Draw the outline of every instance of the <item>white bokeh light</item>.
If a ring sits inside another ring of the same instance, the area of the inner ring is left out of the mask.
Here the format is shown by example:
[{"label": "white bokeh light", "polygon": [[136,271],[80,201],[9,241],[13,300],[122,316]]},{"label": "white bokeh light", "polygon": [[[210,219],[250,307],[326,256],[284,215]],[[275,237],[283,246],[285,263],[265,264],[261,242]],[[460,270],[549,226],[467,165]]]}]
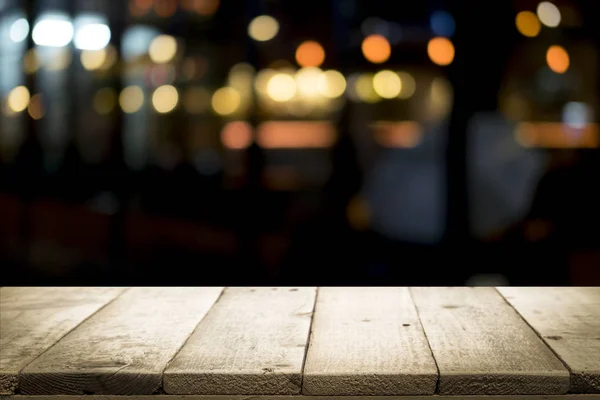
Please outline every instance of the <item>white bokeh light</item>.
[{"label": "white bokeh light", "polygon": [[105,48],[111,40],[111,31],[107,25],[99,23],[94,23],[92,24],[87,24],[78,29],[75,35],[75,39],[74,40],[76,48],[83,50],[99,50]]},{"label": "white bokeh light", "polygon": [[10,38],[13,42],[18,43],[23,41],[26,39],[29,32],[29,24],[25,18],[20,18],[13,22],[10,28]]},{"label": "white bokeh light", "polygon": [[73,38],[74,31],[72,23],[64,15],[58,14],[48,14],[41,17],[34,27],[32,33],[32,37],[35,44],[39,46],[56,47],[63,47],[69,44]]}]

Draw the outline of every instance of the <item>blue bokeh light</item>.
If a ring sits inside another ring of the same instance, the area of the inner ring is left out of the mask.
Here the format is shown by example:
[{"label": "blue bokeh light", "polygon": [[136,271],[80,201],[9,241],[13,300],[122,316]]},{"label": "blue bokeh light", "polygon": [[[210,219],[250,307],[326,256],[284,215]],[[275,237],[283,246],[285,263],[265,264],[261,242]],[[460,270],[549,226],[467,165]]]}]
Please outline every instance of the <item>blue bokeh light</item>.
[{"label": "blue bokeh light", "polygon": [[455,22],[453,17],[448,12],[442,11],[435,11],[431,16],[430,22],[431,28],[435,35],[439,36],[450,37],[454,34],[455,30]]}]

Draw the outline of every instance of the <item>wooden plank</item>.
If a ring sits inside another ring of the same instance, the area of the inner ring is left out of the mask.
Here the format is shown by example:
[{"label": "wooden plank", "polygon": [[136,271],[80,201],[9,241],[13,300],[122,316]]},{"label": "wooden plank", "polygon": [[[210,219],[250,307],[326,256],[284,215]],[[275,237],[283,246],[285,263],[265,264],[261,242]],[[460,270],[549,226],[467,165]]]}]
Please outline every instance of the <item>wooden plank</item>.
[{"label": "wooden plank", "polygon": [[445,395],[498,395],[565,394],[569,388],[569,373],[560,361],[537,335],[505,301],[494,288],[484,287],[471,288],[467,287],[438,288],[410,288],[413,298],[439,370],[439,393]]},{"label": "wooden plank", "polygon": [[[600,395],[590,394],[570,394],[568,395],[544,395],[506,396],[502,395],[498,396],[433,396],[429,395],[417,396],[310,396],[298,395],[294,396],[278,395],[252,396],[251,400],[600,400]],[[7,396],[5,400],[124,400],[123,396],[107,395],[84,395],[74,396],[70,395],[38,396],[15,395],[13,396]],[[237,395],[170,395],[158,394],[151,397],[152,400],[250,400],[249,396]],[[148,396],[128,396],[125,400],[149,400]]]},{"label": "wooden plank", "polygon": [[301,385],[302,369],[316,293],[316,288],[228,288],[164,372],[164,391],[169,394],[242,394],[246,395],[261,394],[299,394]]},{"label": "wooden plank", "polygon": [[571,373],[571,385],[570,392],[575,393],[600,393],[600,287],[527,288],[504,287],[498,289],[505,298],[538,334],[545,340],[547,344],[567,366]]},{"label": "wooden plank", "polygon": [[304,371],[303,395],[401,395],[434,394],[437,381],[437,369],[409,292],[407,288],[355,288],[330,287],[319,289],[309,348]]},{"label": "wooden plank", "polygon": [[6,395],[14,393],[17,388],[19,372],[34,359],[57,342],[61,338],[87,318],[123,292],[124,288],[86,288],[64,287],[1,287],[0,292],[0,358],[0,394]]},{"label": "wooden plank", "polygon": [[121,395],[152,394],[160,389],[162,373],[168,361],[174,356],[221,293],[222,288],[133,288],[124,294],[83,323],[33,362],[22,371],[19,383],[23,394],[117,394]]}]

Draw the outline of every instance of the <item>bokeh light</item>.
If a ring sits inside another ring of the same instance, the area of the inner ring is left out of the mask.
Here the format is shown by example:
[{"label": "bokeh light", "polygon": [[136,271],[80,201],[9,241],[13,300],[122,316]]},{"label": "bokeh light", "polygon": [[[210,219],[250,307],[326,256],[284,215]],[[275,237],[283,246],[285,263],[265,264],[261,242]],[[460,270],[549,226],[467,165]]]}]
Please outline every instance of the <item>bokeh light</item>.
[{"label": "bokeh light", "polygon": [[537,15],[542,24],[549,27],[556,27],[560,24],[561,18],[561,14],[557,6],[552,3],[547,1],[544,1],[538,4],[537,11]]},{"label": "bokeh light", "polygon": [[546,56],[546,60],[548,65],[551,70],[559,74],[565,73],[568,69],[570,65],[570,58],[568,52],[562,47],[557,45],[549,46]]},{"label": "bokeh light", "polygon": [[428,54],[431,61],[438,65],[442,66],[446,66],[452,63],[454,59],[455,53],[454,45],[452,43],[449,39],[442,37],[437,37],[430,40],[428,44],[427,49]]},{"label": "bokeh light", "polygon": [[26,86],[18,86],[11,90],[7,98],[7,104],[9,109],[13,112],[20,112],[24,111],[27,107],[30,101],[30,93]]},{"label": "bokeh light", "polygon": [[541,24],[536,14],[532,12],[528,11],[522,11],[517,14],[516,19],[516,26],[518,31],[523,35],[527,37],[536,37],[540,32],[541,28]]},{"label": "bokeh light", "polygon": [[303,67],[318,67],[322,65],[325,59],[325,52],[322,46],[318,42],[314,41],[305,41],[298,46],[295,57],[298,64]]},{"label": "bokeh light", "polygon": [[251,38],[257,41],[267,41],[273,39],[277,34],[279,30],[279,24],[276,19],[270,16],[266,15],[262,15],[253,19],[249,25],[248,29],[248,33]]},{"label": "bokeh light", "polygon": [[298,92],[306,97],[313,97],[319,94],[319,81],[324,72],[320,69],[315,67],[305,67],[307,68],[302,68],[296,72],[295,77]]},{"label": "bokeh light", "polygon": [[376,73],[373,78],[373,87],[376,93],[381,97],[387,99],[391,99],[396,97],[400,94],[402,86],[401,81],[399,77],[395,72],[388,70],[383,70]]},{"label": "bokeh light", "polygon": [[11,25],[9,34],[10,38],[13,42],[18,43],[24,41],[29,33],[29,24],[25,18],[20,18],[15,21]]},{"label": "bokeh light", "polygon": [[358,99],[367,103],[373,103],[378,102],[381,98],[374,89],[373,84],[373,74],[369,74],[365,73],[358,76],[355,82],[354,90]]},{"label": "bokeh light", "polygon": [[113,112],[116,107],[117,101],[117,94],[115,90],[111,88],[101,88],[95,95],[93,99],[93,107],[96,112],[100,115],[107,115]]},{"label": "bokeh light", "polygon": [[177,0],[154,0],[154,10],[157,16],[162,18],[166,18],[170,17],[174,15],[177,9]]},{"label": "bokeh light", "polygon": [[36,72],[40,67],[41,63],[36,51],[36,49],[29,49],[25,54],[23,60],[23,65],[24,71],[28,74],[32,74]]},{"label": "bokeh light", "polygon": [[329,98],[333,98],[340,97],[345,92],[346,86],[346,81],[343,75],[339,72],[335,70],[329,70],[324,72],[319,76],[317,85],[320,93],[325,97]]},{"label": "bokeh light", "polygon": [[139,86],[129,86],[123,89],[119,97],[119,103],[122,109],[126,113],[134,113],[140,110],[144,103],[144,94],[142,90]]},{"label": "bokeh light", "polygon": [[275,101],[280,102],[284,102],[292,99],[296,93],[296,83],[294,79],[290,75],[279,73],[271,77],[268,82],[267,87],[267,94]]},{"label": "bokeh light", "polygon": [[28,113],[32,119],[36,120],[40,120],[44,117],[46,112],[44,104],[42,95],[38,93],[32,96],[29,103],[28,108],[27,106]]},{"label": "bokeh light", "polygon": [[51,59],[45,64],[45,68],[50,71],[60,71],[68,68],[72,61],[72,53],[70,49],[64,48],[55,53]]},{"label": "bokeh light", "polygon": [[175,38],[169,35],[160,35],[155,38],[151,41],[149,48],[149,55],[152,61],[156,63],[166,63],[172,60],[175,56],[177,52],[177,42]]},{"label": "bokeh light", "polygon": [[230,115],[236,112],[239,108],[241,104],[241,97],[238,91],[233,88],[229,87],[224,87],[219,89],[213,94],[211,103],[214,111],[218,114],[224,116]]},{"label": "bokeh light", "polygon": [[73,26],[68,17],[61,14],[51,14],[42,17],[34,26],[32,33],[32,37],[35,44],[39,46],[56,47],[63,47],[69,44],[73,38],[74,31]]},{"label": "bokeh light", "polygon": [[431,15],[430,22],[431,28],[434,34],[440,36],[450,37],[454,34],[455,30],[455,23],[454,19],[450,13],[443,11],[436,11]]},{"label": "bokeh light", "polygon": [[75,47],[82,50],[99,50],[105,48],[108,44],[110,42],[111,34],[110,28],[104,24],[95,23],[93,24],[87,24],[77,30],[74,39]]},{"label": "bokeh light", "polygon": [[400,79],[401,83],[401,88],[400,92],[398,96],[401,99],[408,99],[413,96],[416,91],[416,81],[410,73],[406,72],[398,72],[397,74]]},{"label": "bokeh light", "polygon": [[220,0],[194,0],[194,9],[197,14],[204,16],[211,16],[216,13],[218,9],[220,4]]},{"label": "bokeh light", "polygon": [[250,124],[245,121],[233,121],[226,124],[221,131],[221,140],[224,146],[225,147],[231,150],[239,150],[247,148],[251,145],[253,138],[253,130]]},{"label": "bokeh light", "polygon": [[83,50],[80,55],[80,59],[81,63],[85,69],[90,71],[100,69],[104,64],[106,60],[107,56],[107,52],[104,48],[100,50]]},{"label": "bokeh light", "polygon": [[383,63],[389,59],[391,55],[391,47],[387,39],[383,36],[378,34],[374,34],[369,36],[364,39],[361,46],[362,52],[365,58],[369,61],[373,63]]},{"label": "bokeh light", "polygon": [[179,99],[178,91],[174,86],[170,85],[164,85],[157,88],[154,92],[152,96],[152,103],[156,111],[162,114],[171,112],[175,109],[178,103]]}]

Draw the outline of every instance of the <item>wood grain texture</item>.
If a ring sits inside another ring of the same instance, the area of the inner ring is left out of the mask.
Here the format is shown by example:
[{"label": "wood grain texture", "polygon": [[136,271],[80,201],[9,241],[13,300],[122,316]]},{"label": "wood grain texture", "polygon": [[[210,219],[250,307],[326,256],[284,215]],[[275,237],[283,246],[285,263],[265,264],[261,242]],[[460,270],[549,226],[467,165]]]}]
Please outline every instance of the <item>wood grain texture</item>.
[{"label": "wood grain texture", "polygon": [[434,394],[437,381],[437,369],[409,292],[407,288],[356,288],[328,287],[319,289],[309,347],[304,372],[303,395],[401,395]]},{"label": "wood grain texture", "polygon": [[410,288],[413,298],[439,370],[439,393],[443,395],[498,395],[565,394],[569,388],[569,373],[562,363],[494,288],[479,287],[475,288],[464,287],[448,288],[437,287],[433,288]]},{"label": "wood grain texture", "polygon": [[222,288],[132,288],[79,326],[22,371],[19,383],[23,394],[116,394],[120,395],[151,394],[160,389],[162,373],[168,361],[174,356],[221,293]]},{"label": "wood grain texture", "polygon": [[228,288],[164,372],[164,391],[169,394],[242,394],[246,395],[263,394],[299,394],[301,385],[302,369],[316,293],[316,288]]},{"label": "wood grain texture", "polygon": [[[254,396],[250,397],[241,395],[170,395],[158,394],[151,397],[152,400],[600,400],[600,395],[590,394],[551,395],[497,396],[433,396],[429,395],[417,396],[309,396],[299,395],[295,396],[277,395]],[[108,395],[93,395],[73,396],[67,395],[45,396],[37,396],[15,395],[13,396],[7,396],[6,399],[17,400],[148,400],[149,396],[128,396],[124,399],[122,396]]]},{"label": "wood grain texture", "polygon": [[527,322],[539,334],[566,365],[571,373],[571,385],[570,392],[575,393],[600,393],[600,287],[528,288],[509,287],[497,288],[506,299]]},{"label": "wood grain texture", "polygon": [[1,287],[0,295],[0,394],[6,395],[14,393],[18,385],[18,374],[28,364],[87,318],[99,310],[103,306],[123,292],[124,288],[86,288],[64,287]]}]

